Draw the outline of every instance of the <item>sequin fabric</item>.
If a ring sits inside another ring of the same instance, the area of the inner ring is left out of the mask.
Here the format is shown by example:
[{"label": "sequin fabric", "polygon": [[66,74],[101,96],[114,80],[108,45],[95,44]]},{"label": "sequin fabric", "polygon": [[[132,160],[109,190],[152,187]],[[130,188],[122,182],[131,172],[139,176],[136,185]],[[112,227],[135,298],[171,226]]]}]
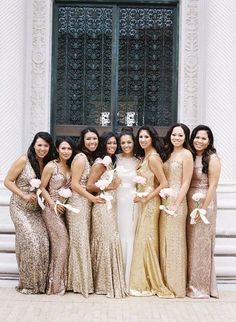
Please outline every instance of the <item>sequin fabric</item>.
[{"label": "sequin fabric", "polygon": [[[159,235],[158,230],[158,226],[160,198],[158,196],[146,203],[139,204],[137,226],[135,235],[133,255],[130,278],[130,294],[136,296],[148,296],[155,295],[166,298],[173,297],[173,295],[164,284],[159,262],[159,250],[158,239]],[[146,185],[138,185],[137,189],[139,192],[152,191],[157,187],[158,183],[148,164],[148,160],[144,160],[137,169],[137,174],[146,178]],[[152,155],[156,155],[156,153],[152,153]]]},{"label": "sequin fabric", "polygon": [[[62,295],[65,293],[67,286],[67,274],[69,243],[69,239],[67,229],[65,223],[65,215],[57,215],[53,208],[52,210],[47,203],[42,215],[46,225],[49,237],[50,243],[50,260],[49,271],[47,281],[47,294],[55,294]],[[58,193],[59,188],[68,188],[70,184],[70,177],[68,178],[64,175],[60,169],[59,163],[55,160],[50,162],[53,166],[53,173],[49,181],[48,188],[48,192],[50,196],[54,203],[58,200],[64,202]]]},{"label": "sequin fabric", "polygon": [[[68,202],[73,206],[81,211],[77,214],[68,210],[67,218],[69,229],[70,242],[69,251],[68,285],[68,290],[75,292],[82,293],[84,297],[88,297],[89,293],[93,293],[93,282],[91,262],[90,247],[91,212],[91,202],[86,198],[75,192],[73,192],[72,196]],[[86,189],[87,181],[90,173],[91,167],[85,154],[79,153],[74,160],[76,160],[81,154],[85,159],[85,167],[79,182],[80,185]]]},{"label": "sequin fabric", "polygon": [[[125,283],[121,244],[118,230],[117,213],[116,191],[110,189],[109,193],[113,198],[111,202],[112,206],[108,211],[106,204],[94,204],[92,211],[92,227],[91,250],[93,272],[95,292],[98,294],[103,294],[111,298],[121,298],[125,296]],[[103,174],[100,179],[107,179],[108,172],[112,168],[108,168]],[[98,158],[95,163],[100,163],[101,159]]]},{"label": "sequin fabric", "polygon": [[[161,268],[164,280],[169,289],[174,293],[176,297],[186,297],[187,258],[186,231],[187,207],[187,202],[185,197],[184,199],[178,208],[176,217],[169,216],[163,211],[161,211],[160,222],[160,258]],[[183,172],[183,163],[178,161],[169,159],[164,164],[164,171],[170,188],[173,188],[173,196],[169,198],[170,204],[173,204],[180,189],[181,188]]]},{"label": "sequin fabric", "polygon": [[[48,236],[44,221],[41,215],[41,209],[37,203],[33,204],[25,201],[20,197],[13,193],[10,202],[10,215],[15,227],[16,238],[15,241],[15,249],[19,272],[19,283],[17,289],[20,293],[28,294],[45,293],[46,289],[46,283],[49,261],[49,247]],[[36,178],[35,173],[28,159],[25,167],[18,177],[15,182],[16,186],[22,191],[26,193],[30,193],[30,180]]]},{"label": "sequin fabric", "polygon": [[[193,225],[190,225],[190,217],[188,217],[187,226],[188,256],[188,273],[187,296],[194,298],[201,298],[218,297],[218,291],[216,282],[216,278],[214,260],[215,238],[217,205],[216,202],[216,194],[208,207],[206,217],[210,223],[208,226],[201,221]],[[208,178],[206,174],[202,173],[202,165],[201,158],[197,157],[195,161],[194,170],[192,180],[188,194],[189,215],[195,207],[196,209],[196,204],[192,197],[194,193],[201,193],[206,195],[208,188]],[[211,157],[217,157],[216,155]],[[201,203],[204,201],[204,198]]]}]

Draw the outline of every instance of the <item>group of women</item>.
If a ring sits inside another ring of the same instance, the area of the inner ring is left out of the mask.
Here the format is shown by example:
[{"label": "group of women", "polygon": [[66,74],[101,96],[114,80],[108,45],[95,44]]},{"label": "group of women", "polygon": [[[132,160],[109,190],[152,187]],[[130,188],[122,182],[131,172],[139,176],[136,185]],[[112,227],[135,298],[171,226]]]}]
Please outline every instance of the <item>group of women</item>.
[{"label": "group of women", "polygon": [[[132,129],[127,128],[118,136],[111,132],[105,132],[100,137],[95,128],[86,128],[81,132],[78,150],[70,138],[58,138],[54,146],[51,136],[46,132],[36,133],[27,153],[14,162],[5,179],[5,186],[13,192],[10,203],[10,214],[15,226],[16,236],[16,254],[19,270],[19,280],[18,291],[28,294],[42,293],[63,295],[66,291],[80,293],[87,298],[90,293],[102,294],[112,298],[122,298],[128,295],[137,296],[155,296],[167,298],[190,296],[196,298],[218,297],[214,267],[214,251],[216,216],[216,190],[220,173],[220,162],[214,147],[212,130],[203,124],[198,126],[191,132],[185,124],[177,123],[169,129],[162,143],[155,129],[149,125],[140,127],[135,138]],[[40,187],[32,186],[33,179],[40,179]],[[70,189],[72,194],[64,193]],[[169,192],[163,196],[163,191]]]}]

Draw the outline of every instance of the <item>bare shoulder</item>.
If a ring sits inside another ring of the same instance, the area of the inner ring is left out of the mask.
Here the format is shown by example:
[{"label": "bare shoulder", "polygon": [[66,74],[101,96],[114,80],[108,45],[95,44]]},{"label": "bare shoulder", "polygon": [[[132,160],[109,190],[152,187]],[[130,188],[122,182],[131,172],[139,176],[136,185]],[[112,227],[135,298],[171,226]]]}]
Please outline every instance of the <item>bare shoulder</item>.
[{"label": "bare shoulder", "polygon": [[52,170],[50,171],[54,170],[55,166],[56,168],[55,161],[53,160],[49,162],[45,165],[45,167],[44,168],[48,170]]},{"label": "bare shoulder", "polygon": [[74,165],[84,165],[86,161],[86,155],[80,152],[80,153],[77,154],[74,158],[72,163],[72,167]]},{"label": "bare shoulder", "polygon": [[153,165],[151,164],[161,163],[161,164],[163,163],[161,159],[159,154],[157,153],[150,155],[149,159],[148,157],[149,164]]}]

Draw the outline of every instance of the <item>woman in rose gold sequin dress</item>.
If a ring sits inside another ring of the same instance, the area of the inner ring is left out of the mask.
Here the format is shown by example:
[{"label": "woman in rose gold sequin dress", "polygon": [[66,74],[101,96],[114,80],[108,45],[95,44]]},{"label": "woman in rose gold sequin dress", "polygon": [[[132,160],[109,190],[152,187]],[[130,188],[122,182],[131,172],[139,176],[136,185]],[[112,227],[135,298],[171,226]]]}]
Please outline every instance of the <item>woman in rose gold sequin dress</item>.
[{"label": "woman in rose gold sequin dress", "polygon": [[68,284],[67,289],[76,293],[80,293],[85,297],[94,292],[91,261],[90,249],[91,213],[91,209],[92,203],[97,203],[104,202],[101,198],[93,195],[86,190],[86,185],[99,143],[99,136],[97,132],[94,128],[85,128],[81,133],[80,137],[79,152],[75,157],[72,163],[71,169],[72,171],[72,180],[71,184],[72,190],[72,196],[68,202],[73,206],[81,211],[77,214],[68,210],[67,214],[67,218],[69,229],[69,236],[70,240],[69,249]]},{"label": "woman in rose gold sequin dress", "polygon": [[214,261],[215,235],[216,225],[216,214],[217,210],[216,197],[216,190],[220,174],[220,161],[217,155],[214,146],[214,140],[212,132],[210,128],[204,125],[198,125],[192,132],[190,142],[193,151],[194,161],[194,169],[193,176],[188,194],[189,215],[196,206],[196,202],[192,198],[193,194],[200,193],[204,195],[199,208],[206,210],[206,217],[210,224],[205,224],[198,216],[196,224],[190,224],[190,216],[188,217],[187,226],[188,258],[188,269],[187,296],[194,298],[201,298],[218,297],[218,292],[217,288]]},{"label": "woman in rose gold sequin dress", "polygon": [[170,215],[163,211],[161,211],[160,222],[160,258],[161,268],[164,280],[168,288],[174,293],[176,297],[186,297],[187,267],[187,255],[186,232],[187,206],[187,201],[186,196],[191,180],[193,169],[193,160],[191,152],[188,150],[189,144],[189,135],[190,131],[186,125],[181,123],[174,125],[169,129],[165,138],[166,157],[164,164],[164,172],[168,182],[169,187],[173,189],[173,195],[168,200],[169,205],[168,206],[169,210],[174,211],[176,216]]},{"label": "woman in rose gold sequin dress", "polygon": [[67,287],[68,249],[69,251],[69,239],[67,229],[65,223],[65,209],[62,205],[56,204],[57,199],[63,203],[64,201],[60,195],[60,189],[69,189],[71,181],[71,172],[70,168],[75,152],[74,144],[72,140],[68,138],[61,138],[63,137],[57,139],[56,144],[57,154],[57,158],[46,165],[43,171],[41,181],[41,186],[42,194],[46,201],[44,210],[42,214],[47,228],[50,242],[50,262],[47,283],[47,294],[51,294],[64,295]]},{"label": "woman in rose gold sequin dress", "polygon": [[49,247],[48,236],[44,221],[41,215],[41,209],[37,202],[35,191],[31,191],[32,187],[30,183],[32,179],[40,179],[43,168],[47,163],[54,158],[54,147],[52,139],[49,133],[45,132],[38,132],[35,136],[28,150],[27,155],[24,155],[14,162],[7,175],[4,182],[5,186],[13,193],[10,202],[10,215],[15,227],[16,238],[15,247],[19,273],[19,281],[17,290],[24,294],[30,294],[45,293],[46,287],[46,282],[49,260]]},{"label": "woman in rose gold sequin dress", "polygon": [[[103,189],[97,187],[95,183],[99,180],[108,180],[116,160],[115,153],[117,149],[117,140],[115,136],[112,132],[104,132],[100,138],[101,140],[100,153],[93,166],[91,172],[87,185],[87,189],[92,192],[96,192],[100,195],[104,194],[111,198],[109,207],[108,203],[94,205],[92,211],[92,225],[91,248],[91,253],[95,293],[98,294],[103,294],[111,298],[121,298],[125,296],[125,282],[122,252],[120,238],[118,230],[117,213],[116,189],[120,183],[120,179],[114,176],[110,184]],[[108,165],[103,163],[103,158],[108,155],[113,161]]]}]

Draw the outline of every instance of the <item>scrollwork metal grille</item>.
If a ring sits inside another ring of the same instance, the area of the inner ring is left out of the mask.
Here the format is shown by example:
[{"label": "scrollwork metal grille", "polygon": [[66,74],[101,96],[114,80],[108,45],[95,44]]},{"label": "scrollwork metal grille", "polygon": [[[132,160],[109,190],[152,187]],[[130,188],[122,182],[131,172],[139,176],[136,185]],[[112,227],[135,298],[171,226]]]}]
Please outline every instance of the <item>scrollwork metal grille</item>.
[{"label": "scrollwork metal grille", "polygon": [[57,124],[88,124],[99,125],[101,122],[101,115],[105,112],[110,112],[111,81],[112,17],[112,8],[72,7],[60,7],[58,11],[58,36],[57,69],[56,104],[56,120]]},{"label": "scrollwork metal grille", "polygon": [[[81,125],[110,126],[115,114],[115,127],[127,125],[138,126],[145,124],[150,124],[156,126],[168,126],[176,119],[177,93],[177,75],[176,52],[177,48],[176,6],[169,6],[121,6],[117,5],[103,6],[87,6],[73,2],[73,5],[61,5],[55,6],[56,25],[55,34],[55,45],[54,51],[56,75],[53,90],[54,125]],[[117,57],[112,56],[113,39],[115,31],[119,34],[119,41],[114,45],[118,46]],[[117,93],[117,110],[111,106],[112,93]],[[111,88],[115,83],[111,80],[118,76],[118,88]],[[114,69],[114,59],[118,64],[118,68]],[[114,11],[119,18],[114,20]],[[118,71],[118,75],[114,74]]]}]

